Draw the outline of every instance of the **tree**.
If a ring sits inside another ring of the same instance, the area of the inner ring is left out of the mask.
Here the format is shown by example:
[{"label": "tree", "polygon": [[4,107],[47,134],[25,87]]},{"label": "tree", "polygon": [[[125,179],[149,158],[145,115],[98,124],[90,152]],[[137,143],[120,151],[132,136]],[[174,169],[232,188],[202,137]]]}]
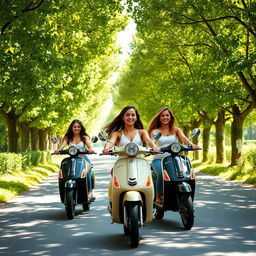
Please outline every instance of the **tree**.
[{"label": "tree", "polygon": [[[0,112],[5,118],[8,125],[9,141],[9,151],[18,152],[18,134],[17,125],[22,133],[22,150],[29,147],[23,143],[28,140],[27,133],[28,127],[34,127],[42,130],[40,138],[45,141],[46,132],[57,127],[63,127],[74,116],[82,110],[89,117],[93,115],[92,110],[100,106],[98,94],[104,92],[103,88],[106,84],[109,74],[116,65],[114,55],[119,51],[115,45],[116,35],[125,25],[125,18],[122,13],[123,7],[119,1],[97,1],[91,2],[71,1],[46,1],[42,0],[30,1],[1,1],[0,7],[3,13],[0,19],[1,34],[0,57],[0,71],[3,75],[0,79]],[[101,72],[96,80],[92,75],[91,68],[95,69],[94,73]],[[105,69],[101,67],[107,58],[111,61]],[[41,145],[46,145],[42,141]]]}]

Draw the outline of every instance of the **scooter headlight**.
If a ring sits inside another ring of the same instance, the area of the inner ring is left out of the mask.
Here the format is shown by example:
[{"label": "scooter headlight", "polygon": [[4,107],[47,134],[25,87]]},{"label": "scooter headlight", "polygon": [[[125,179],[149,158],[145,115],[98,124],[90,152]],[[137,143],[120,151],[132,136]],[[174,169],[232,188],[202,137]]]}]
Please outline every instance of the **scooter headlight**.
[{"label": "scooter headlight", "polygon": [[126,151],[127,155],[132,156],[134,156],[138,153],[139,149],[138,145],[134,143],[128,143],[125,147],[125,153]]},{"label": "scooter headlight", "polygon": [[71,146],[69,149],[69,154],[73,156],[77,154],[78,152],[78,150],[75,146]]},{"label": "scooter headlight", "polygon": [[181,145],[177,142],[176,142],[172,144],[171,147],[171,151],[175,153],[177,153],[181,151]]}]

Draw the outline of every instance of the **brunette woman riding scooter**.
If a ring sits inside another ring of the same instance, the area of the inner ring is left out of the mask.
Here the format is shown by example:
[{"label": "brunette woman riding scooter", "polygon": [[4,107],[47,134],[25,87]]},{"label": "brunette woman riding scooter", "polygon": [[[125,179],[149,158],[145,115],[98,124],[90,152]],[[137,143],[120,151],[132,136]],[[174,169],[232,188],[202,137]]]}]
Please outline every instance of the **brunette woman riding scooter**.
[{"label": "brunette woman riding scooter", "polygon": [[[83,204],[83,210],[89,210],[90,206],[90,203],[94,201],[92,193],[95,183],[94,175],[92,175],[92,166],[86,154],[91,154],[95,153],[91,145],[91,142],[87,133],[86,134],[85,128],[82,124],[80,120],[74,120],[70,125],[67,132],[64,137],[63,141],[59,148],[55,150],[54,154],[68,154],[71,156],[62,160],[60,169],[59,174],[59,189],[61,200],[65,205],[66,212],[68,219],[74,219],[75,204]],[[67,145],[69,145],[69,149],[67,151],[62,149]],[[93,137],[92,142],[96,142],[98,137]],[[57,143],[57,140],[53,138],[52,141]]]},{"label": "brunette woman riding scooter", "polygon": [[[156,193],[155,206],[156,208],[155,217],[159,219],[163,217],[166,210],[178,211],[181,215],[183,223],[186,229],[191,229],[194,221],[194,212],[192,203],[194,196],[195,182],[193,169],[189,159],[185,156],[177,155],[181,151],[186,151],[200,149],[197,145],[193,144],[184,134],[181,129],[175,126],[176,120],[170,109],[165,107],[159,110],[159,111],[153,118],[150,123],[149,132],[152,137],[156,139],[156,143],[164,154],[158,155],[155,156],[151,164],[154,170],[153,174],[156,174]],[[190,146],[185,147],[178,144],[178,139]],[[194,136],[199,136],[200,130],[198,129],[194,131]]]},{"label": "brunette woman riding scooter", "polygon": [[[110,124],[105,127],[106,134],[102,133],[99,134],[99,139],[108,141],[103,150],[103,154],[112,154],[121,156],[114,165],[112,172],[112,177],[109,183],[109,188],[108,193],[110,205],[109,210],[113,222],[118,223],[122,223],[124,227],[124,232],[126,235],[130,235],[130,241],[131,247],[137,247],[139,243],[139,227],[142,227],[144,223],[152,220],[153,216],[153,205],[154,191],[149,162],[141,156],[141,154],[152,153],[159,149],[149,137],[147,132],[143,128],[138,112],[134,106],[126,106],[120,113]],[[142,146],[143,141],[147,143],[153,150]],[[119,146],[112,151],[110,150],[116,143]],[[108,134],[110,134],[110,139],[108,139]]]}]

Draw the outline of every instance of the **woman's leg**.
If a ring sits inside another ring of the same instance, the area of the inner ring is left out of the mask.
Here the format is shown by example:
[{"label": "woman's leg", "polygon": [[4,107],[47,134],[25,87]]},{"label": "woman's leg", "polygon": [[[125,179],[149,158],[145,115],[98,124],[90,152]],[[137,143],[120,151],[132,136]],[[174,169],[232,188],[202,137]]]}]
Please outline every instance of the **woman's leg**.
[{"label": "woman's leg", "polygon": [[[91,197],[92,195],[92,190],[94,187],[94,185],[92,180],[93,172],[91,167],[90,169],[87,173],[87,177],[88,193],[88,197]],[[85,156],[85,159],[87,163],[91,164],[91,163],[87,156]]]},{"label": "woman's leg", "polygon": [[162,203],[161,194],[162,196],[163,190],[163,181],[162,170],[161,159],[153,159],[151,163],[152,166],[154,170],[157,175],[156,182],[156,200],[158,203]]}]

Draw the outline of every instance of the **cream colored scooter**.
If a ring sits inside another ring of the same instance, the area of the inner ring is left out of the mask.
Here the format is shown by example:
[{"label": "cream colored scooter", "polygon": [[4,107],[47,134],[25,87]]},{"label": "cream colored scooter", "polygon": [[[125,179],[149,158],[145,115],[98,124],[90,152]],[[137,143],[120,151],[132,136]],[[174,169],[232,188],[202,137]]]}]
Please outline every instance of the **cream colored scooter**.
[{"label": "cream colored scooter", "polygon": [[[152,221],[153,217],[153,208],[154,190],[150,167],[150,165],[147,160],[142,157],[141,154],[152,154],[156,152],[151,149],[140,146],[132,142],[122,147],[116,148],[108,153],[110,155],[117,155],[121,156],[115,163],[113,169],[112,177],[109,183],[108,194],[109,201],[110,203],[109,210],[113,223],[118,223],[123,224],[125,234],[130,236],[130,243],[133,248],[137,247],[139,243],[139,227],[142,227],[144,223]],[[108,141],[106,133],[100,132],[99,137],[101,140]]]}]

